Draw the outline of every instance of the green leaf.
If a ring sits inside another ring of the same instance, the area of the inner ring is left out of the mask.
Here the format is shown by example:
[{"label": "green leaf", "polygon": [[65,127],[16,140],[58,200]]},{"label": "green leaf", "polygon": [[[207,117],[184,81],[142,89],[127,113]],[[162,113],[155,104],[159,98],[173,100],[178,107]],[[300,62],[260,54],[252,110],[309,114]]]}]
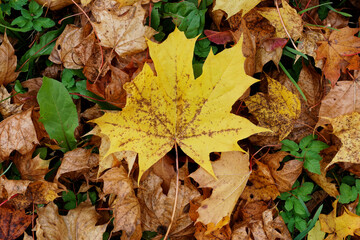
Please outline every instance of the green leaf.
[{"label": "green leaf", "polygon": [[23,17],[24,16],[20,16],[16,18],[11,22],[11,25],[16,25],[22,28],[23,27],[25,26],[28,21],[29,20]]},{"label": "green leaf", "polygon": [[64,202],[75,201],[76,201],[76,197],[73,191],[70,190],[66,192],[64,190],[62,193],[62,198]]},{"label": "green leaf", "polygon": [[303,206],[297,198],[294,202],[294,210],[296,214],[302,216],[302,217],[306,217],[306,211]]},{"label": "green leaf", "polygon": [[42,15],[43,11],[42,6],[41,8],[41,4],[40,6],[36,1],[32,0],[29,5],[29,9],[30,13],[34,15],[34,18],[36,18]]},{"label": "green leaf", "polygon": [[295,226],[300,232],[304,231],[307,227],[307,222],[305,220],[298,216],[296,216],[295,219]]},{"label": "green leaf", "polygon": [[68,89],[69,89],[75,86],[75,79],[73,77],[74,75],[72,70],[70,69],[66,69],[66,68],[62,71],[61,80],[64,86]]},{"label": "green leaf", "polygon": [[357,197],[358,193],[355,187],[352,187],[346,184],[342,183],[339,188],[340,192],[339,202],[343,204],[347,204],[347,203],[355,201]]},{"label": "green leaf", "polygon": [[76,207],[76,201],[69,201],[71,202],[67,202],[64,206],[65,209],[68,210],[75,209]]},{"label": "green leaf", "polygon": [[303,138],[302,139],[299,144],[300,149],[304,150],[312,141],[316,139],[316,134],[315,137],[313,135],[309,135]]},{"label": "green leaf", "polygon": [[[195,54],[196,55],[200,57],[205,58],[207,57],[210,51],[210,41],[206,38],[199,41],[196,41],[194,52]],[[205,35],[202,35],[198,38],[203,38],[201,37]]]},{"label": "green leaf", "polygon": [[313,151],[318,153],[323,150],[329,147],[327,144],[321,141],[312,141],[308,147],[308,149],[312,150]]},{"label": "green leaf", "polygon": [[49,28],[55,26],[55,22],[49,18],[40,17],[40,18],[34,20],[34,28],[35,30],[40,32],[41,30],[42,32],[42,28]]},{"label": "green leaf", "polygon": [[21,9],[21,15],[25,18],[29,20],[32,20],[33,18],[33,17],[29,11],[25,9]]},{"label": "green leaf", "polygon": [[320,174],[321,174],[320,166],[320,162],[322,159],[322,157],[317,153],[312,151],[308,151],[305,153],[304,168],[313,173]]},{"label": "green leaf", "polygon": [[283,151],[287,151],[289,152],[294,151],[298,151],[299,149],[298,143],[297,145],[294,141],[293,141],[286,139],[284,139],[284,140],[280,142],[283,144],[281,150]]},{"label": "green leaf", "polygon": [[44,77],[43,79],[43,83],[38,93],[37,98],[38,102],[40,106],[40,120],[44,125],[46,130],[51,138],[55,139],[63,149],[65,152],[74,149],[76,146],[76,141],[74,134],[75,129],[78,125],[78,118],[75,104],[73,102],[68,92],[62,83],[50,78]]},{"label": "green leaf", "polygon": [[293,198],[295,197],[290,197],[292,198],[288,198],[286,201],[284,206],[287,211],[291,211],[294,207],[294,200],[297,200]]},{"label": "green leaf", "polygon": [[27,4],[28,1],[26,0],[10,0],[9,2],[9,6],[14,9],[17,10],[21,10],[23,6]]}]

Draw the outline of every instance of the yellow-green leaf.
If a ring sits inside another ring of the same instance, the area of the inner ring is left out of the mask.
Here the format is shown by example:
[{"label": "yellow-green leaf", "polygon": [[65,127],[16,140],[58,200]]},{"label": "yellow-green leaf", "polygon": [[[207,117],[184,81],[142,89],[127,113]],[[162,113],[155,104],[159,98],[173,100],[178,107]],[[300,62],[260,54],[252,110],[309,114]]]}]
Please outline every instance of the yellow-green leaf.
[{"label": "yellow-green leaf", "polygon": [[242,10],[242,15],[244,15],[252,9],[260,2],[263,0],[217,0],[214,7],[213,11],[220,9],[226,12],[227,14],[227,18],[229,18]]},{"label": "yellow-green leaf", "polygon": [[214,176],[209,156],[210,152],[241,151],[236,141],[266,130],[253,124],[248,120],[230,113],[233,103],[257,80],[246,75],[243,68],[245,59],[242,53],[242,45],[238,44],[214,56],[211,51],[203,67],[203,74],[195,81],[193,73],[192,62],[194,47],[196,39],[187,39],[183,33],[176,29],[163,43],[158,44],[148,41],[150,54],[153,60],[157,74],[152,71],[149,65],[145,64],[142,72],[131,82],[124,85],[128,95],[126,106],[121,112],[108,112],[98,119],[92,120],[101,128],[101,134],[107,135],[110,140],[110,147],[104,158],[112,153],[125,150],[137,152],[139,159],[139,180],[143,173],[174,147],[175,142],[190,157],[208,172]]}]

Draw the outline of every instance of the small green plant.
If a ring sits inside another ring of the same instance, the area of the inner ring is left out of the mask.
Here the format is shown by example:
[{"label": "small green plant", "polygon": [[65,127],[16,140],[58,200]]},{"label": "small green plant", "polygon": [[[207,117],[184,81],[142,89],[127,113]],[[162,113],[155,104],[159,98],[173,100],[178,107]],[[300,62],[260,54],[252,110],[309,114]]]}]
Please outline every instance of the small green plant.
[{"label": "small green plant", "polygon": [[290,232],[294,232],[294,227],[301,232],[305,230],[308,226],[310,214],[305,204],[305,203],[311,199],[311,194],[315,185],[311,182],[304,182],[301,186],[299,182],[300,181],[296,181],[293,186],[293,190],[286,192],[282,193],[279,197],[280,199],[285,201],[284,208],[285,211],[281,211],[280,214],[283,217],[284,221],[287,225]]},{"label": "small green plant", "polygon": [[[346,204],[355,201],[358,197],[360,193],[360,179],[356,179],[352,176],[345,176],[342,180],[339,190],[340,190],[339,203]],[[356,214],[360,216],[360,204],[358,204],[356,208]]]},{"label": "small green plant", "polygon": [[281,150],[289,152],[290,154],[294,156],[298,159],[304,161],[304,168],[313,173],[321,174],[320,167],[320,162],[322,158],[319,154],[321,150],[328,148],[329,146],[325,143],[321,141],[317,140],[317,136],[309,135],[301,140],[299,144],[298,144],[293,141],[286,139],[280,142],[283,144]]},{"label": "small green plant", "polygon": [[64,208],[67,210],[75,209],[77,205],[78,205],[82,202],[86,201],[87,199],[87,193],[89,196],[89,198],[92,204],[94,205],[96,201],[97,197],[95,192],[82,193],[78,193],[76,196],[75,193],[72,191],[70,190],[66,192],[62,192],[62,198],[65,203]]},{"label": "small green plant", "polygon": [[25,31],[30,31],[34,29],[35,30],[40,32],[44,28],[49,28],[55,26],[55,22],[49,18],[41,17],[42,13],[43,15],[43,7],[33,0],[29,3],[28,9],[26,9],[19,5],[16,10],[20,10],[22,15],[16,18],[12,21],[11,25],[16,25]]}]

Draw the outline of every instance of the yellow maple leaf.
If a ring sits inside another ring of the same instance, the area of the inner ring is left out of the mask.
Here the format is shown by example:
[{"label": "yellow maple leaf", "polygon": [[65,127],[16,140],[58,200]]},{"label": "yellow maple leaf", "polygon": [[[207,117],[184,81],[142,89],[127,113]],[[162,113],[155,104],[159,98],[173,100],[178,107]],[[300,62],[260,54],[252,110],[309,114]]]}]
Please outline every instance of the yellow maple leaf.
[{"label": "yellow maple leaf", "polygon": [[321,226],[321,231],[325,232],[330,234],[326,238],[326,240],[341,240],[345,239],[349,235],[354,236],[354,234],[359,234],[356,230],[360,229],[360,216],[356,215],[345,208],[345,212],[340,216],[336,217],[336,210],[338,199],[332,203],[334,210],[328,215],[320,214],[319,219]]},{"label": "yellow maple leaf", "polygon": [[346,162],[359,164],[360,162],[359,136],[360,132],[360,113],[356,112],[352,112],[354,113],[339,116],[332,119],[328,119],[331,123],[333,127],[333,132],[341,141],[342,145],[340,149],[327,167],[327,168],[331,165],[338,162]]},{"label": "yellow maple leaf", "polygon": [[227,18],[229,18],[242,10],[242,15],[244,15],[252,9],[259,3],[263,0],[216,0],[215,5],[213,11],[221,9],[227,13]]},{"label": "yellow maple leaf", "polygon": [[279,9],[283,21],[281,21],[277,8],[266,7],[258,9],[257,10],[262,16],[269,20],[271,24],[276,28],[276,33],[275,37],[282,38],[289,38],[285,31],[284,26],[290,35],[294,40],[298,40],[302,35],[303,29],[303,25],[301,16],[297,13],[296,9],[292,8],[286,1],[282,0],[283,7]]},{"label": "yellow maple leaf", "polygon": [[282,85],[277,81],[267,76],[268,84],[268,94],[258,93],[255,95],[247,98],[245,102],[250,111],[258,120],[260,126],[265,127],[271,129],[274,133],[267,133],[261,134],[267,136],[279,136],[280,141],[284,139],[292,130],[295,122],[299,118],[301,111],[301,105],[300,101],[296,95],[289,91],[286,87]]},{"label": "yellow maple leaf", "polygon": [[242,151],[236,142],[250,135],[268,130],[254,125],[248,120],[230,113],[233,103],[257,80],[245,74],[243,67],[245,59],[242,53],[241,43],[216,55],[216,57],[211,51],[203,67],[203,73],[198,79],[194,79],[192,64],[193,53],[196,39],[187,39],[183,33],[176,29],[163,43],[159,44],[148,41],[150,54],[154,62],[157,75],[151,70],[150,66],[146,64],[140,74],[131,82],[125,84],[124,88],[128,94],[126,106],[121,112],[107,112],[101,117],[92,121],[100,126],[101,134],[107,135],[110,140],[110,147],[104,157],[112,153],[125,150],[137,152],[139,157],[139,180],[145,171],[171,150],[176,142],[184,152],[208,172],[214,176],[209,156],[210,152]]},{"label": "yellow maple leaf", "polygon": [[[245,187],[250,174],[249,167],[248,154],[234,151],[232,152],[226,152],[222,153],[221,158],[212,164],[218,180],[215,179],[203,169],[199,169],[190,175],[194,180],[200,184],[199,188],[206,187],[214,188],[213,189],[212,195],[208,198],[201,202],[201,205],[198,210],[199,216],[197,220],[205,224],[211,224],[216,225],[215,229],[219,229],[223,226],[229,223],[232,211]],[[224,217],[224,219],[220,225],[218,224]]]}]

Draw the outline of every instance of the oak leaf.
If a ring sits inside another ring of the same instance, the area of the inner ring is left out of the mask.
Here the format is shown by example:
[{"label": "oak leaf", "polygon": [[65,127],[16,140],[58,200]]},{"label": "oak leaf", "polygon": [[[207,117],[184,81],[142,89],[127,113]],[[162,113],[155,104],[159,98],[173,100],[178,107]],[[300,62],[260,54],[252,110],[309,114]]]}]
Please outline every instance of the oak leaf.
[{"label": "oak leaf", "polygon": [[19,73],[15,72],[17,63],[17,56],[15,55],[15,51],[13,47],[7,37],[6,32],[4,35],[3,41],[0,47],[0,85],[4,85],[5,86],[14,81],[15,81]]},{"label": "oak leaf", "polygon": [[326,238],[326,240],[341,240],[345,239],[349,235],[354,236],[358,232],[360,228],[360,216],[356,215],[345,208],[345,212],[340,216],[337,217],[337,213],[336,209],[338,200],[335,200],[332,205],[334,210],[330,214],[326,215],[324,214],[320,214],[319,219],[321,226],[321,231],[325,232],[330,234]]},{"label": "oak leaf", "polygon": [[192,159],[210,173],[214,175],[209,157],[210,152],[241,151],[236,141],[247,137],[252,134],[268,130],[254,125],[248,120],[230,113],[232,105],[256,80],[246,75],[243,69],[245,59],[242,54],[242,47],[241,43],[214,56],[212,51],[203,66],[203,73],[198,79],[194,79],[192,65],[193,51],[196,39],[187,39],[183,33],[176,29],[161,45],[148,41],[150,54],[154,62],[157,75],[155,76],[149,65],[145,64],[141,73],[131,82],[125,84],[124,88],[129,95],[125,108],[120,112],[108,112],[100,118],[93,120],[101,129],[101,134],[108,136],[112,144],[104,157],[119,151],[128,150],[137,152],[139,157],[139,179],[145,171],[171,150],[175,143]]},{"label": "oak leaf", "polygon": [[277,81],[267,76],[268,86],[268,94],[259,93],[246,99],[245,102],[250,112],[259,120],[259,125],[273,130],[273,133],[264,133],[260,135],[269,136],[278,136],[280,141],[284,139],[292,130],[295,122],[300,116],[301,109],[301,105],[300,101],[296,95],[289,91],[286,87],[282,85]]},{"label": "oak leaf", "polygon": [[347,162],[359,164],[360,160],[359,136],[360,132],[360,113],[354,112],[346,115],[342,115],[332,119],[329,119],[333,127],[333,133],[341,140],[342,146],[338,152],[327,167],[327,168],[331,165],[338,162]]},{"label": "oak leaf", "polygon": [[242,1],[236,0],[217,0],[213,9],[213,11],[219,10],[220,9],[226,12],[227,14],[227,18],[229,18],[242,10],[242,15],[244,15],[252,9],[259,3],[263,0],[240,0]]},{"label": "oak leaf", "polygon": [[344,71],[349,63],[351,57],[359,53],[360,53],[360,38],[354,36],[359,30],[359,28],[353,28],[345,27],[337,31],[333,31],[327,41],[318,41],[319,46],[316,53],[316,59],[326,59],[323,70],[325,77],[331,81],[333,88],[340,77],[340,69]]},{"label": "oak leaf", "polygon": [[220,159],[212,163],[217,180],[215,179],[207,172],[204,169],[200,168],[189,176],[199,183],[199,188],[212,188],[213,190],[212,195],[208,198],[201,202],[201,206],[198,210],[199,216],[197,220],[205,224],[206,225],[212,223],[216,226],[223,218],[227,218],[219,228],[228,223],[232,212],[238,200],[246,185],[246,183],[250,175],[249,166],[248,155],[244,153],[234,151],[232,152],[223,152]]},{"label": "oak leaf", "polygon": [[107,224],[100,225],[96,226],[95,225],[100,217],[95,210],[95,207],[88,203],[82,203],[74,209],[70,210],[67,216],[61,216],[58,212],[58,207],[52,202],[45,207],[38,209],[38,217],[36,221],[36,235],[37,239],[42,240],[46,240],[50,239],[57,240],[66,240],[79,239],[84,240],[86,239],[99,240],[103,239],[103,234],[106,230]]}]

